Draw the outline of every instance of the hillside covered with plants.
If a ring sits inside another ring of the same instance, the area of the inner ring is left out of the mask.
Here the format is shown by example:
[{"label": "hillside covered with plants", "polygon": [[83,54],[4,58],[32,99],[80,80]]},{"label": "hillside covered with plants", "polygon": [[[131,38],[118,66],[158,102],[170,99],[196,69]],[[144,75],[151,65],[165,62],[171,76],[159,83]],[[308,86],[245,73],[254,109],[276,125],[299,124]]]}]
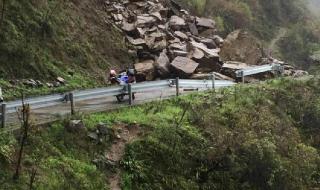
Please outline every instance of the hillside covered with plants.
[{"label": "hillside covered with plants", "polygon": [[107,23],[106,13],[103,9],[103,1],[96,0],[92,1],[86,0],[82,1],[42,0],[0,0],[0,8],[0,79],[24,79],[29,78],[46,80],[55,78],[59,76],[67,78],[70,74],[83,76],[86,79],[94,79],[98,81],[102,81],[105,70],[111,67],[120,67],[121,65],[130,64],[131,60],[121,35],[111,25]]},{"label": "hillside covered with plants", "polygon": [[[290,81],[286,79],[272,80],[260,85],[240,86],[219,91],[194,94],[174,99],[151,103],[141,106],[129,108],[107,113],[100,113],[87,116],[77,116],[85,122],[86,130],[70,131],[65,127],[69,122],[60,122],[37,128],[33,128],[29,135],[29,139],[24,153],[20,178],[16,181],[11,180],[15,170],[18,147],[19,134],[1,134],[0,153],[0,189],[27,189],[30,185],[32,173],[36,173],[32,185],[36,189],[108,189],[109,180],[118,169],[120,186],[124,190],[139,189],[260,189],[315,189],[320,186],[320,146],[319,125],[320,119],[319,78]],[[137,127],[140,132],[133,140],[127,143],[124,152],[116,152],[121,156],[119,162],[113,163],[108,155],[111,147],[119,142],[118,138],[125,137],[111,134],[99,141],[92,140],[92,132],[97,130],[95,126],[102,123],[107,124],[109,130],[119,132],[118,126],[123,126],[129,130]]]}]

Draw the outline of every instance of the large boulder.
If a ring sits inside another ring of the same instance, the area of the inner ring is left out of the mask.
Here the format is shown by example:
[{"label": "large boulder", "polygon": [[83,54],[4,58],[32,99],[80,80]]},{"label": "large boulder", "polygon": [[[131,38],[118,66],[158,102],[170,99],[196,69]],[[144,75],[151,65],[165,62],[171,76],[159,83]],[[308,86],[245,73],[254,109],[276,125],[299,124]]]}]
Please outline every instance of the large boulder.
[{"label": "large boulder", "polygon": [[218,58],[220,57],[219,55],[220,49],[209,49],[205,44],[196,42],[197,41],[192,41],[191,44],[194,47],[192,48],[197,48],[201,50],[205,53],[208,54],[209,57],[214,57]]},{"label": "large boulder", "polygon": [[135,39],[129,36],[127,36],[128,41],[133,45],[136,46],[146,45],[146,41],[143,39],[139,38]]},{"label": "large boulder", "polygon": [[180,39],[185,41],[188,40],[188,36],[184,33],[180,31],[176,31],[174,32],[175,36],[176,36]]},{"label": "large boulder", "polygon": [[170,61],[167,55],[167,53],[164,49],[164,51],[160,53],[159,57],[156,59],[155,66],[156,69],[158,74],[161,76],[159,77],[165,77],[169,75],[170,73]]},{"label": "large boulder", "polygon": [[245,63],[233,61],[228,61],[224,63],[222,67],[221,73],[230,77],[235,78],[236,78],[236,74],[235,72],[242,69],[248,68],[249,66]]},{"label": "large boulder", "polygon": [[139,15],[138,17],[137,15],[137,20],[136,25],[139,27],[143,27],[150,26],[154,25],[157,21],[157,18],[153,16],[149,15],[144,15],[146,16]]},{"label": "large boulder", "polygon": [[123,22],[122,25],[122,30],[128,33],[134,32],[137,28],[136,28],[135,24],[126,22]]},{"label": "large boulder", "polygon": [[197,70],[199,72],[205,72],[220,71],[221,67],[220,58],[218,52],[219,54],[220,49],[210,49],[204,44],[193,41],[191,44],[193,50],[193,54],[192,56],[194,60],[198,63],[199,63],[199,66]]},{"label": "large boulder", "polygon": [[134,66],[136,71],[136,78],[138,82],[143,81],[151,81],[155,79],[155,73],[154,60],[145,60],[145,61],[138,63],[137,62]]},{"label": "large boulder", "polygon": [[203,30],[204,29],[214,29],[215,27],[215,21],[211,19],[207,18],[200,17],[196,17],[196,25],[198,26],[198,30],[199,28]]},{"label": "large boulder", "polygon": [[261,49],[259,42],[254,36],[247,32],[242,30],[236,30],[228,35],[223,44],[220,55],[223,60],[234,61],[243,62],[248,64],[249,65],[256,65],[260,60],[262,56],[263,58],[263,52]]},{"label": "large boulder", "polygon": [[195,59],[200,60],[204,58],[205,56],[204,52],[201,50],[197,48],[195,48],[194,50],[193,48],[192,57]]},{"label": "large boulder", "polygon": [[178,75],[183,76],[188,76],[192,75],[197,68],[199,64],[192,60],[186,57],[177,56],[171,63],[171,66],[177,71]]},{"label": "large boulder", "polygon": [[175,15],[171,17],[169,21],[169,23],[170,27],[174,30],[180,30],[186,26],[186,23],[184,19],[178,16],[175,16]]},{"label": "large boulder", "polygon": [[199,34],[198,28],[197,27],[195,23],[191,22],[188,23],[189,31],[190,31],[192,35],[198,36]]},{"label": "large boulder", "polygon": [[208,47],[206,48],[213,49],[214,49],[218,47],[214,40],[209,38],[202,38],[204,39],[200,39],[199,42],[204,44]]}]

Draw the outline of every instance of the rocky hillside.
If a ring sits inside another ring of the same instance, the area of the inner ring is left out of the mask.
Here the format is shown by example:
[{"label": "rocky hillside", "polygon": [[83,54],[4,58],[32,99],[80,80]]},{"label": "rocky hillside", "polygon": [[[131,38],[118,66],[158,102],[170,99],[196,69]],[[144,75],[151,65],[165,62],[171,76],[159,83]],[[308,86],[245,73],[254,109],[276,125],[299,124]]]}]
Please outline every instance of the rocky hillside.
[{"label": "rocky hillside", "polygon": [[[217,34],[218,30],[215,20],[205,17],[195,16],[184,9],[180,4],[173,0],[167,1],[156,1],[130,0],[125,2],[114,0],[108,0],[106,3],[106,9],[109,14],[109,18],[112,22],[125,36],[127,41],[131,46],[131,51],[135,52],[137,60],[134,66],[137,72],[138,81],[151,80],[158,78],[175,77],[208,78],[208,73],[215,72],[218,79],[236,80],[234,71],[245,67],[262,64],[273,63],[285,64],[264,53],[263,48],[259,46],[258,40],[252,37],[247,33],[240,30],[230,33],[225,40]],[[294,75],[298,72],[290,71],[285,74]]]},{"label": "rocky hillside", "polygon": [[[319,23],[319,19],[313,16],[307,8],[307,4],[314,12],[318,10],[317,6],[318,0],[305,1],[301,0],[294,0],[290,1],[282,0],[267,1],[263,0],[252,1],[242,0],[238,1],[210,0],[176,0],[192,10],[196,14],[214,18],[217,22],[219,33],[224,37],[235,30],[240,29],[244,30],[256,40],[255,40],[265,52],[271,54],[275,57],[285,60],[291,64],[306,69],[317,65],[310,56],[311,56],[320,49]],[[270,45],[282,32],[282,37],[277,40],[274,48],[269,49]],[[252,44],[251,37],[248,41],[242,41],[242,44]],[[286,29],[284,34],[282,28]]]}]

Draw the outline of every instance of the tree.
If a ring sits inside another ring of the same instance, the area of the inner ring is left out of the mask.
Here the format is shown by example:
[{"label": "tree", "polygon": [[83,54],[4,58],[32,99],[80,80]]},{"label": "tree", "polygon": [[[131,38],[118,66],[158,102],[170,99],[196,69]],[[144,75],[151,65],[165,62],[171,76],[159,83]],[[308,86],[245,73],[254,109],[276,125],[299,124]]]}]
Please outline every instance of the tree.
[{"label": "tree", "polygon": [[15,173],[13,177],[14,180],[18,180],[20,175],[20,171],[22,159],[24,147],[26,143],[28,137],[28,133],[30,128],[30,122],[29,124],[30,116],[30,106],[29,104],[25,104],[24,99],[24,95],[22,95],[22,107],[20,121],[21,119],[22,133],[20,143],[20,148],[18,156],[16,168]]}]

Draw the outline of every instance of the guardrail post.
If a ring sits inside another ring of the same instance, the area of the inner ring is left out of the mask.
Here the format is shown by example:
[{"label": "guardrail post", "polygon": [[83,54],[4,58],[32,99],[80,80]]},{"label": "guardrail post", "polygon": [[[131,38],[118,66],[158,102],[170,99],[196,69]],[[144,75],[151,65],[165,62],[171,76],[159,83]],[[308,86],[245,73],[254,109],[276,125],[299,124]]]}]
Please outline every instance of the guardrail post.
[{"label": "guardrail post", "polygon": [[176,96],[179,96],[180,95],[180,91],[179,87],[180,89],[179,84],[179,77],[176,77],[175,84],[176,82]]},{"label": "guardrail post", "polygon": [[129,101],[129,105],[132,105],[133,99],[132,89],[132,85],[130,84],[128,84],[128,89]]},{"label": "guardrail post", "polygon": [[212,80],[212,89],[215,89],[215,74],[213,72],[211,76],[212,78],[211,77]]},{"label": "guardrail post", "polygon": [[1,107],[1,128],[5,128],[6,120],[6,104],[2,104]]},{"label": "guardrail post", "polygon": [[71,108],[71,115],[74,115],[75,113],[75,106],[74,95],[71,91],[71,93],[69,93],[69,97]]},{"label": "guardrail post", "polygon": [[243,83],[245,83],[245,80],[244,71],[241,71],[242,84]]}]

